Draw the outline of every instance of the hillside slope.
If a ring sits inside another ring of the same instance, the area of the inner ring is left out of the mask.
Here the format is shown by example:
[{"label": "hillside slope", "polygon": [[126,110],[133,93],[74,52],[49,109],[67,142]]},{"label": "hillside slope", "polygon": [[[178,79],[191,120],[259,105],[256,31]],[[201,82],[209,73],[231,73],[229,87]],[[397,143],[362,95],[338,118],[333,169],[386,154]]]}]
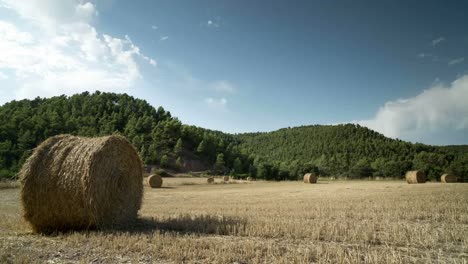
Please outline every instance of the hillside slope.
[{"label": "hillside slope", "polygon": [[241,142],[240,148],[244,153],[257,157],[257,163],[266,162],[277,162],[286,169],[292,170],[296,164],[307,164],[311,167],[316,167],[321,175],[330,175],[352,177],[378,176],[389,177],[401,176],[409,169],[420,169],[426,171],[431,178],[438,178],[442,172],[453,171],[460,175],[466,175],[466,169],[462,169],[466,162],[466,146],[437,147],[421,144],[415,144],[389,138],[367,128],[351,124],[344,125],[324,125],[304,126],[292,128],[286,128],[266,133],[249,133],[236,135]]},{"label": "hillside slope", "polygon": [[45,99],[38,98],[31,100],[12,101],[0,107],[0,178],[6,178],[13,177],[34,148],[48,137],[59,134],[69,134],[92,137],[117,133],[123,135],[136,147],[146,164],[155,164],[165,168],[170,168],[182,171],[189,170],[211,170],[221,153],[220,169],[222,173],[225,165],[231,168],[236,158],[248,163],[232,146],[238,142],[233,136],[221,132],[209,130],[193,126],[184,125],[161,107],[156,109],[143,100],[133,98],[125,94],[99,93],[90,94],[86,92],[68,97],[62,96]]},{"label": "hillside slope", "polygon": [[373,176],[388,177],[402,177],[408,169],[418,169],[426,171],[431,179],[436,179],[444,172],[451,171],[462,177],[468,178],[468,146],[457,146],[437,147],[391,139],[369,129],[355,125],[319,126],[321,125],[288,128],[266,133],[251,133],[234,135],[193,126],[184,125],[161,107],[156,109],[145,101],[124,94],[102,93],[98,92],[91,94],[86,92],[68,97],[62,96],[43,99],[12,101],[0,107],[0,179],[14,177],[34,148],[48,137],[59,134],[69,134],[85,136],[100,136],[118,133],[126,137],[139,151],[144,163],[183,172],[207,170],[219,174],[229,173],[236,177],[250,177],[272,180],[299,180],[305,172],[314,171],[324,175],[358,178]]}]

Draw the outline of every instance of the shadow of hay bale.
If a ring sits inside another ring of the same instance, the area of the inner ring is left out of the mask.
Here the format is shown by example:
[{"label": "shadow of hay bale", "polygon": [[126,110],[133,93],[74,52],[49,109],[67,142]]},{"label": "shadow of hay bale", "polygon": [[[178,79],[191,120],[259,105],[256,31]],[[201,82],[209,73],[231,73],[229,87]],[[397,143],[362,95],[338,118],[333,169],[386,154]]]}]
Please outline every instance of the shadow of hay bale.
[{"label": "shadow of hay bale", "polygon": [[205,234],[228,235],[233,235],[238,234],[246,230],[247,221],[245,219],[232,217],[204,215],[195,216],[185,215],[182,215],[161,220],[153,218],[140,218],[135,221],[134,224],[127,227],[110,230],[102,230],[106,232],[118,231],[132,233],[151,233],[157,231],[164,232],[175,232],[185,234]]}]

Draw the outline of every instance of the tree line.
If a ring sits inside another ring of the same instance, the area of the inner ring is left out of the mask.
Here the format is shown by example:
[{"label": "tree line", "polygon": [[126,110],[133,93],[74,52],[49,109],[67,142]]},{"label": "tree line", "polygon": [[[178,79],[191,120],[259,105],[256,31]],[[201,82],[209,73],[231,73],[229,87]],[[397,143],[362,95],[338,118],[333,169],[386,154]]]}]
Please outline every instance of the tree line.
[{"label": "tree line", "polygon": [[299,180],[305,172],[314,172],[327,176],[358,178],[374,176],[385,177],[402,177],[405,171],[411,169],[420,169],[426,171],[430,178],[436,178],[443,172],[450,171],[466,178],[468,170],[468,151],[466,146],[436,147],[390,139],[369,129],[355,125],[321,126],[307,126],[295,128],[289,128],[267,133],[251,133],[235,135],[183,124],[162,107],[156,109],[144,100],[137,99],[125,94],[104,93],[96,92],[92,94],[87,92],[76,95],[52,97],[48,99],[38,98],[31,100],[12,101],[0,107],[0,178],[14,178],[24,162],[35,147],[48,137],[59,134],[70,134],[89,137],[117,134],[125,136],[139,152],[145,164],[186,172],[190,170],[205,170],[214,174],[228,174],[239,178],[248,177],[272,180]]},{"label": "tree line", "polygon": [[330,176],[352,178],[383,177],[403,178],[407,170],[423,170],[431,180],[438,179],[445,172],[453,173],[463,179],[468,180],[468,146],[446,146],[442,147],[426,145],[418,143],[414,144],[400,140],[388,138],[379,133],[364,127],[352,124],[343,125],[319,125],[288,128],[266,133],[249,133],[237,135],[241,142],[240,147],[244,153],[257,155],[254,164],[261,164],[267,162],[273,162],[278,170],[291,173],[290,178],[301,177],[301,170],[313,170],[323,176]]}]

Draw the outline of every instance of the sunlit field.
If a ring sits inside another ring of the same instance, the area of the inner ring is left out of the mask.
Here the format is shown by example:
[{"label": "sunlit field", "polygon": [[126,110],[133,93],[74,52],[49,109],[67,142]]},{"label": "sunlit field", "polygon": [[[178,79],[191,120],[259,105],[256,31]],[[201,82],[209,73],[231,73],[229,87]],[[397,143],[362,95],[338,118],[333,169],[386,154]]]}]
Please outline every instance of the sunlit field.
[{"label": "sunlit field", "polygon": [[317,184],[306,184],[299,182],[252,182],[240,181],[223,184],[220,177],[215,180],[216,184],[206,184],[206,178],[165,178],[162,189],[152,189],[145,187],[143,205],[138,222],[124,230],[76,232],[49,236],[34,234],[22,219],[18,188],[0,189],[0,263],[193,263],[468,263],[468,184],[450,184],[432,183],[409,185],[402,181],[321,181]]}]

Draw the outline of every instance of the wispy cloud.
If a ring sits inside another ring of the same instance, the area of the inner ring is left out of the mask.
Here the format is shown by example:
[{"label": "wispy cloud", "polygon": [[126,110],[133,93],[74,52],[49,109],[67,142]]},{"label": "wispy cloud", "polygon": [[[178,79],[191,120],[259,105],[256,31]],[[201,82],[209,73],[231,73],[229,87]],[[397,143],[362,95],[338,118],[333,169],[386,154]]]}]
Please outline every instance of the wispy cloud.
[{"label": "wispy cloud", "polygon": [[418,54],[418,57],[421,58],[425,58],[430,57],[430,58],[434,57],[434,55],[426,53],[422,53]]},{"label": "wispy cloud", "polygon": [[158,28],[158,26],[153,25],[150,27],[154,30],[157,30]]},{"label": "wispy cloud", "polygon": [[134,44],[129,37],[119,38],[98,32],[92,23],[98,14],[95,6],[90,2],[74,0],[51,0],[39,3],[34,0],[17,1],[13,0],[0,0],[3,5],[8,6],[7,11],[19,17],[10,21],[0,21],[0,68],[12,72],[9,78],[14,78],[19,87],[13,92],[15,98],[32,98],[38,96],[50,96],[96,90],[119,92],[125,92],[134,85],[138,79],[142,78],[139,68],[139,61],[143,60],[152,65],[156,65],[156,61],[142,53],[139,47]]},{"label": "wispy cloud", "polygon": [[440,37],[435,39],[434,38],[431,42],[431,45],[434,46],[438,45],[439,44],[444,41],[445,41],[445,38],[444,37]]},{"label": "wispy cloud", "polygon": [[235,86],[229,82],[225,80],[220,80],[222,81],[216,81],[211,84],[212,89],[217,92],[222,93],[234,93],[236,90]]},{"label": "wispy cloud", "polygon": [[169,39],[169,36],[162,36],[160,39],[160,41],[165,41]]},{"label": "wispy cloud", "polygon": [[431,59],[433,61],[439,61],[439,57],[433,54],[429,53],[421,53],[417,55],[418,58],[423,59]]},{"label": "wispy cloud", "polygon": [[209,107],[220,110],[222,109],[225,110],[227,105],[227,99],[225,98],[221,98],[217,99],[215,98],[209,97],[204,99],[205,103],[208,104]]},{"label": "wispy cloud", "polygon": [[437,131],[468,130],[468,91],[468,74],[457,79],[448,86],[438,83],[414,97],[386,102],[377,112],[374,118],[368,120],[356,121],[354,122],[370,128],[392,138],[412,136],[417,138],[427,134],[427,133]]},{"label": "wispy cloud", "polygon": [[206,23],[206,26],[209,27],[216,28],[220,27],[220,26],[219,22],[216,22],[212,20],[208,20]]},{"label": "wispy cloud", "polygon": [[464,57],[459,58],[453,59],[448,62],[448,65],[454,65],[459,64],[463,62],[464,62]]}]

